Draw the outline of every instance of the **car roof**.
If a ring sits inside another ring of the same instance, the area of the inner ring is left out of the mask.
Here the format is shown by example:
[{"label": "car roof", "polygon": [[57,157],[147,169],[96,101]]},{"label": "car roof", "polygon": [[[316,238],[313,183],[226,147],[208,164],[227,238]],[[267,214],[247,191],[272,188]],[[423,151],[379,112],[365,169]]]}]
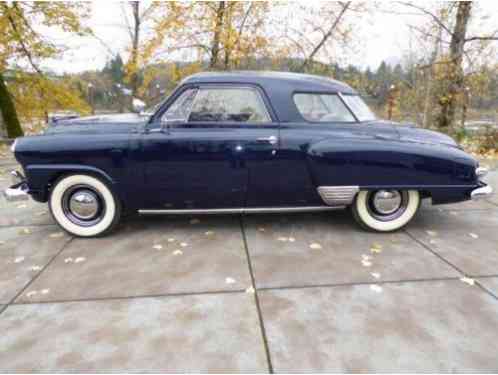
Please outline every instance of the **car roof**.
[{"label": "car roof", "polygon": [[289,90],[293,92],[298,91],[335,92],[339,92],[347,94],[357,94],[349,85],[344,83],[327,77],[307,74],[288,72],[266,71],[230,71],[228,72],[203,72],[194,74],[186,77],[182,83],[188,83],[192,84],[199,83],[242,83],[259,85],[268,91],[275,85],[280,85],[285,84]]},{"label": "car roof", "polygon": [[194,74],[185,78],[181,83],[179,87],[186,85],[207,84],[226,84],[255,85],[263,89],[269,100],[270,107],[274,110],[275,114],[279,122],[289,122],[304,121],[293,100],[293,94],[297,92],[327,93],[357,94],[358,93],[346,84],[327,77],[306,74],[286,72],[264,71],[231,71],[229,72],[205,72]]}]

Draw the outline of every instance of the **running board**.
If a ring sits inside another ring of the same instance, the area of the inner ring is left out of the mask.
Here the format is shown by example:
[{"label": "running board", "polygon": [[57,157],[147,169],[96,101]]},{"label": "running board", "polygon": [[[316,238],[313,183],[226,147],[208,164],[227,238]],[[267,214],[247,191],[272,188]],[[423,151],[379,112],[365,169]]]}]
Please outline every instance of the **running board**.
[{"label": "running board", "polygon": [[312,206],[310,207],[279,207],[257,208],[234,208],[212,209],[144,209],[138,210],[139,214],[180,214],[178,215],[187,214],[233,214],[256,213],[274,213],[297,212],[305,212],[328,211],[343,209],[347,206]]}]

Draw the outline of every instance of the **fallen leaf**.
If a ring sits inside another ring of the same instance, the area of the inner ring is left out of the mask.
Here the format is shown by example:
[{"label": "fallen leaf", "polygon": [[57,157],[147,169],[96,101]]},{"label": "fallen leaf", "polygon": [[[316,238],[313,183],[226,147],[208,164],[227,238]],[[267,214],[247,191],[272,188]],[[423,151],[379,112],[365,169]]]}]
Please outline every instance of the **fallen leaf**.
[{"label": "fallen leaf", "polygon": [[187,243],[183,242],[179,244],[181,245],[179,246],[183,247],[187,247],[189,245]]},{"label": "fallen leaf", "polygon": [[475,282],[474,279],[466,277],[464,277],[460,278],[461,281],[470,285],[474,285]]},{"label": "fallen leaf", "polygon": [[370,251],[372,253],[381,253],[382,251],[382,245],[375,243],[371,246]]},{"label": "fallen leaf", "polygon": [[370,287],[371,290],[377,293],[381,293],[383,289],[382,288],[380,285],[375,284],[371,284]]},{"label": "fallen leaf", "polygon": [[182,255],[183,253],[183,251],[181,250],[175,250],[172,254],[175,256]]},{"label": "fallen leaf", "polygon": [[289,242],[295,242],[295,238],[293,237],[289,237],[288,241],[289,239]]},{"label": "fallen leaf", "polygon": [[363,259],[362,261],[362,265],[365,267],[369,267],[373,265],[372,264],[370,261]]},{"label": "fallen leaf", "polygon": [[50,289],[42,289],[41,292],[41,294],[45,294],[44,295],[49,293],[50,291]]},{"label": "fallen leaf", "polygon": [[426,233],[430,236],[437,236],[437,232],[435,231],[427,230]]},{"label": "fallen leaf", "polygon": [[64,236],[64,233],[62,232],[55,232],[57,233],[53,233],[48,236],[51,238],[60,238]]},{"label": "fallen leaf", "polygon": [[21,204],[17,206],[18,209],[22,209],[27,208],[27,205],[25,204]]},{"label": "fallen leaf", "polygon": [[473,233],[469,233],[469,236],[475,239],[479,238],[479,236],[477,234]]},{"label": "fallen leaf", "polygon": [[164,247],[160,244],[157,244],[153,246],[153,249],[158,250],[162,250],[163,248]]},{"label": "fallen leaf", "polygon": [[173,242],[176,240],[173,238],[168,238],[167,242],[168,241],[169,242]]},{"label": "fallen leaf", "polygon": [[49,212],[45,211],[41,211],[36,213],[35,212],[35,216],[42,216],[47,214]]},{"label": "fallen leaf", "polygon": [[64,259],[64,263],[72,263],[73,262],[73,258],[69,257],[69,258]]},{"label": "fallen leaf", "polygon": [[31,291],[27,293],[26,294],[27,297],[31,297],[37,294],[39,292],[35,291]]},{"label": "fallen leaf", "polygon": [[366,260],[367,261],[373,258],[372,257],[372,256],[366,254],[362,254],[362,260]]},{"label": "fallen leaf", "polygon": [[277,240],[283,242],[287,242],[288,240],[288,238],[286,237],[278,237]]},{"label": "fallen leaf", "polygon": [[30,232],[32,231],[28,228],[22,228],[19,232],[19,234],[24,235],[32,233]]},{"label": "fallen leaf", "polygon": [[77,257],[74,261],[74,263],[78,263],[86,261],[86,258],[84,257]]},{"label": "fallen leaf", "polygon": [[430,239],[429,242],[431,244],[436,244],[437,242],[438,241],[434,239]]},{"label": "fallen leaf", "polygon": [[227,277],[225,280],[226,284],[233,284],[237,281],[236,280],[230,277]]},{"label": "fallen leaf", "polygon": [[321,244],[317,243],[312,243],[308,246],[312,249],[322,249],[322,248]]},{"label": "fallen leaf", "polygon": [[196,218],[190,220],[190,224],[195,225],[195,224],[199,224],[200,222],[200,220]]},{"label": "fallen leaf", "polygon": [[20,263],[24,261],[25,259],[25,257],[24,256],[20,256],[20,257],[15,258],[14,263]]},{"label": "fallen leaf", "polygon": [[255,293],[255,289],[251,286],[247,288],[246,288],[245,292],[250,294],[254,294]]},{"label": "fallen leaf", "polygon": [[375,272],[371,272],[371,276],[377,279],[379,279],[381,275],[379,274],[381,273]]},{"label": "fallen leaf", "polygon": [[215,233],[212,231],[206,231],[205,234],[207,236],[211,236]]},{"label": "fallen leaf", "polygon": [[30,267],[30,271],[38,271],[42,269],[42,267],[40,266],[35,265],[35,266]]}]

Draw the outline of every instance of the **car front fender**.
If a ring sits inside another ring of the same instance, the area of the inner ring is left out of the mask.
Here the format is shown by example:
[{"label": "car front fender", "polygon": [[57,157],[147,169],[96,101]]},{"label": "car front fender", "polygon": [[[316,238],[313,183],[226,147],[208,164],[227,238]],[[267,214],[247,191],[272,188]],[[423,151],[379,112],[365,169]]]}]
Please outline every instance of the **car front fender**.
[{"label": "car front fender", "polygon": [[111,186],[117,185],[117,182],[110,177],[106,172],[98,168],[92,166],[73,164],[37,164],[35,165],[27,165],[24,169],[29,188],[29,192],[35,201],[46,202],[48,199],[50,188],[61,176],[69,174],[88,174],[98,177]]}]

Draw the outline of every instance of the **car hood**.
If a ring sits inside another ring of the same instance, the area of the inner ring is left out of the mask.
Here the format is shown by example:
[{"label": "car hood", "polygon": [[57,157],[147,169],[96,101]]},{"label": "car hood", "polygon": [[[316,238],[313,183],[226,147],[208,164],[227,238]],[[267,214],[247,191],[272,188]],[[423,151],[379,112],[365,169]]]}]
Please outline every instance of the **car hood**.
[{"label": "car hood", "polygon": [[122,133],[126,133],[146,124],[149,118],[149,116],[132,113],[125,113],[123,114],[111,114],[64,119],[60,119],[53,122],[45,132],[45,134],[64,134],[68,133],[75,134],[99,134]]},{"label": "car hood", "polygon": [[[452,147],[461,148],[450,136],[436,131],[420,128],[412,124],[406,124],[380,120],[369,123],[369,125],[378,138],[390,139],[404,142],[428,144],[449,146]],[[393,130],[390,132],[386,132],[385,129],[390,127]]]},{"label": "car hood", "polygon": [[120,124],[124,123],[128,124],[132,123],[137,124],[144,123],[148,120],[149,116],[140,114],[132,113],[121,113],[117,114],[111,114],[88,116],[80,117],[64,119],[64,118],[54,121],[54,125],[62,125],[85,124],[102,124],[100,123],[109,124],[109,123]]}]

